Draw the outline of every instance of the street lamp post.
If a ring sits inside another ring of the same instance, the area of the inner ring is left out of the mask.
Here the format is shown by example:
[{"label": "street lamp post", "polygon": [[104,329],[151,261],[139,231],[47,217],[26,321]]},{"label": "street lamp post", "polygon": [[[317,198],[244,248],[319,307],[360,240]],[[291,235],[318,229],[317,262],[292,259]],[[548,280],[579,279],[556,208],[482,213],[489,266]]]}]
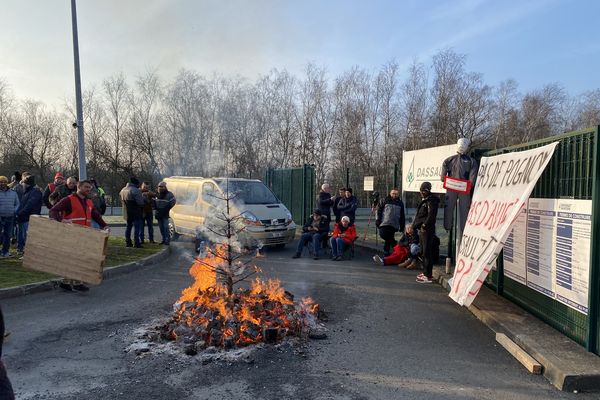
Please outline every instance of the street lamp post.
[{"label": "street lamp post", "polygon": [[73,43],[74,60],[75,82],[76,108],[77,119],[74,125],[77,129],[78,135],[78,150],[79,172],[79,179],[83,180],[87,179],[84,136],[82,100],[80,70],[79,55],[77,26],[76,5],[76,0],[71,0],[72,21]]}]

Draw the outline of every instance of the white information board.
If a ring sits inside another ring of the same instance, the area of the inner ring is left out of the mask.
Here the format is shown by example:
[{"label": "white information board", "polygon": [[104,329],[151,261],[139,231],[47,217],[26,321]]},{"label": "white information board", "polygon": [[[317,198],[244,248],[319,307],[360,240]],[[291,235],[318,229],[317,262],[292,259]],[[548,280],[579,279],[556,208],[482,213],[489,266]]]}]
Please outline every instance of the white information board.
[{"label": "white information board", "polygon": [[525,208],[523,208],[517,217],[514,223],[513,228],[506,241],[503,250],[503,260],[504,274],[509,277],[519,282],[524,285],[526,285],[526,270],[527,218],[527,213]]},{"label": "white information board", "polygon": [[529,199],[527,207],[518,217],[504,247],[504,272],[506,276],[544,294],[585,314],[588,313],[589,269],[590,258],[592,205],[591,200],[553,199],[534,199]]},{"label": "white information board", "polygon": [[527,212],[527,249],[526,253],[527,271],[527,286],[548,296],[554,297],[554,291],[555,255],[554,251],[556,224],[555,199],[530,199]]},{"label": "white information board", "polygon": [[365,176],[364,179],[364,186],[363,190],[366,191],[373,191],[374,189],[374,176]]}]

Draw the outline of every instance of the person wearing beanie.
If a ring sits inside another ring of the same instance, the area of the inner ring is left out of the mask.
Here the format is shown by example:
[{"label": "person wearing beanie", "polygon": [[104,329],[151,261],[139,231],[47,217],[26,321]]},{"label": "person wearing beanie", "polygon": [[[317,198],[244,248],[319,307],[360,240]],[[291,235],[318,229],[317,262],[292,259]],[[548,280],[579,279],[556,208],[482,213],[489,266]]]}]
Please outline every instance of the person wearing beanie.
[{"label": "person wearing beanie", "polygon": [[323,237],[328,235],[329,229],[329,221],[322,213],[320,209],[315,209],[309,219],[308,218],[303,227],[303,231],[295,254],[292,258],[299,258],[305,245],[309,245],[312,241],[314,251],[313,258],[318,261],[319,257],[320,247]]},{"label": "person wearing beanie", "polygon": [[341,217],[348,216],[350,220],[350,223],[354,224],[356,210],[358,207],[358,202],[357,198],[353,194],[352,188],[348,187],[345,192],[344,197],[340,201],[337,208],[339,213]]},{"label": "person wearing beanie", "polygon": [[0,250],[0,257],[8,257],[12,255],[9,252],[11,239],[13,234],[15,219],[15,214],[19,206],[19,200],[16,192],[8,188],[8,179],[4,176],[0,176],[0,237],[2,240],[2,246]]},{"label": "person wearing beanie", "polygon": [[51,194],[55,191],[57,187],[64,184],[64,179],[63,175],[59,172],[57,172],[54,177],[54,178],[53,182],[49,183],[48,184],[44,190],[43,195],[43,202],[45,206],[49,209],[53,206],[50,203],[49,198]]},{"label": "person wearing beanie", "polygon": [[24,250],[27,237],[27,233],[30,217],[32,215],[40,215],[43,201],[41,190],[35,186],[35,177],[30,174],[26,175],[24,172],[23,177],[23,183],[24,191],[22,199],[16,212],[16,220],[18,224],[17,247],[18,254],[22,255]]},{"label": "person wearing beanie", "polygon": [[434,260],[434,254],[439,254],[439,250],[435,248],[435,228],[438,209],[440,200],[437,196],[431,193],[432,187],[431,182],[423,182],[420,187],[420,191],[422,199],[418,206],[413,224],[413,228],[419,233],[419,242],[422,248],[423,260],[423,266],[424,272],[418,275],[416,279],[417,283],[431,283],[433,266],[437,260]]},{"label": "person wearing beanie", "polygon": [[338,261],[342,260],[342,256],[346,247],[351,246],[357,237],[355,225],[351,222],[349,216],[343,216],[340,221],[341,222],[335,224],[334,230],[330,239],[330,244],[332,251],[331,257],[333,261]]},{"label": "person wearing beanie", "polygon": [[64,198],[69,196],[77,191],[78,178],[74,176],[71,176],[67,178],[66,182],[56,187],[54,191],[50,195],[49,193],[48,202],[51,208]]},{"label": "person wearing beanie", "polygon": [[[143,216],[144,198],[139,188],[140,181],[135,177],[131,177],[128,184],[120,191],[119,197],[120,197],[123,209],[123,217],[126,222],[125,238],[127,247],[131,247],[135,244],[135,248],[142,248],[142,242]],[[133,244],[131,237],[132,227],[133,229]]]}]

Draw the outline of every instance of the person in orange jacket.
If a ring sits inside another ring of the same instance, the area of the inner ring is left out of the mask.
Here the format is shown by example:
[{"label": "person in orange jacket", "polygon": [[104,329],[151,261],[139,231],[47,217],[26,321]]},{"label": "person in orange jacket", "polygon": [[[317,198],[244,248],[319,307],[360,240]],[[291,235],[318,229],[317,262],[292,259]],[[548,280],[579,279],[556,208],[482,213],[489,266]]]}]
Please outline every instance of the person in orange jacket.
[{"label": "person in orange jacket", "polygon": [[341,261],[343,252],[345,246],[352,245],[357,236],[356,229],[354,224],[350,222],[350,218],[347,216],[342,217],[340,222],[335,224],[334,230],[332,236],[330,240],[330,244],[332,251],[332,260],[337,261]]}]

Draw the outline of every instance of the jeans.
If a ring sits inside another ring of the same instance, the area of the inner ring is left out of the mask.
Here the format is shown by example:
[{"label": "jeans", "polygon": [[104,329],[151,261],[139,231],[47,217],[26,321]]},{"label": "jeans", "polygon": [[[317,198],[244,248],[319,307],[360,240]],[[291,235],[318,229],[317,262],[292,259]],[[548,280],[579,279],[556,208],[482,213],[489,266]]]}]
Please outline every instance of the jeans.
[{"label": "jeans", "polygon": [[153,217],[152,213],[149,214],[144,216],[142,222],[143,223],[141,233],[141,240],[143,244],[144,238],[144,227],[148,227],[148,237],[151,242],[155,241],[154,240],[153,221]]},{"label": "jeans", "polygon": [[322,238],[322,233],[304,232],[301,237],[297,249],[297,254],[301,254],[304,246],[312,241],[314,250],[314,256],[317,257],[319,256],[320,247],[320,243]]},{"label": "jeans", "polygon": [[24,251],[25,243],[26,245],[27,234],[29,222],[23,222],[18,224],[18,228],[17,247],[17,251],[22,252]]},{"label": "jeans", "polygon": [[2,245],[1,254],[7,254],[10,248],[10,244],[13,232],[14,224],[15,217],[10,216],[8,217],[0,217],[0,236]]},{"label": "jeans", "polygon": [[130,245],[132,244],[131,235],[132,227],[134,232],[133,234],[134,238],[134,242],[136,246],[141,245],[141,240],[143,228],[143,219],[139,218],[132,221],[128,219],[125,232],[126,243]]},{"label": "jeans", "polygon": [[162,237],[162,242],[169,244],[170,240],[169,223],[169,219],[167,218],[160,218],[162,219],[157,219],[158,226]]},{"label": "jeans", "polygon": [[330,240],[330,243],[332,251],[332,257],[335,257],[342,256],[345,244],[344,239],[339,237],[335,238],[332,237]]}]

